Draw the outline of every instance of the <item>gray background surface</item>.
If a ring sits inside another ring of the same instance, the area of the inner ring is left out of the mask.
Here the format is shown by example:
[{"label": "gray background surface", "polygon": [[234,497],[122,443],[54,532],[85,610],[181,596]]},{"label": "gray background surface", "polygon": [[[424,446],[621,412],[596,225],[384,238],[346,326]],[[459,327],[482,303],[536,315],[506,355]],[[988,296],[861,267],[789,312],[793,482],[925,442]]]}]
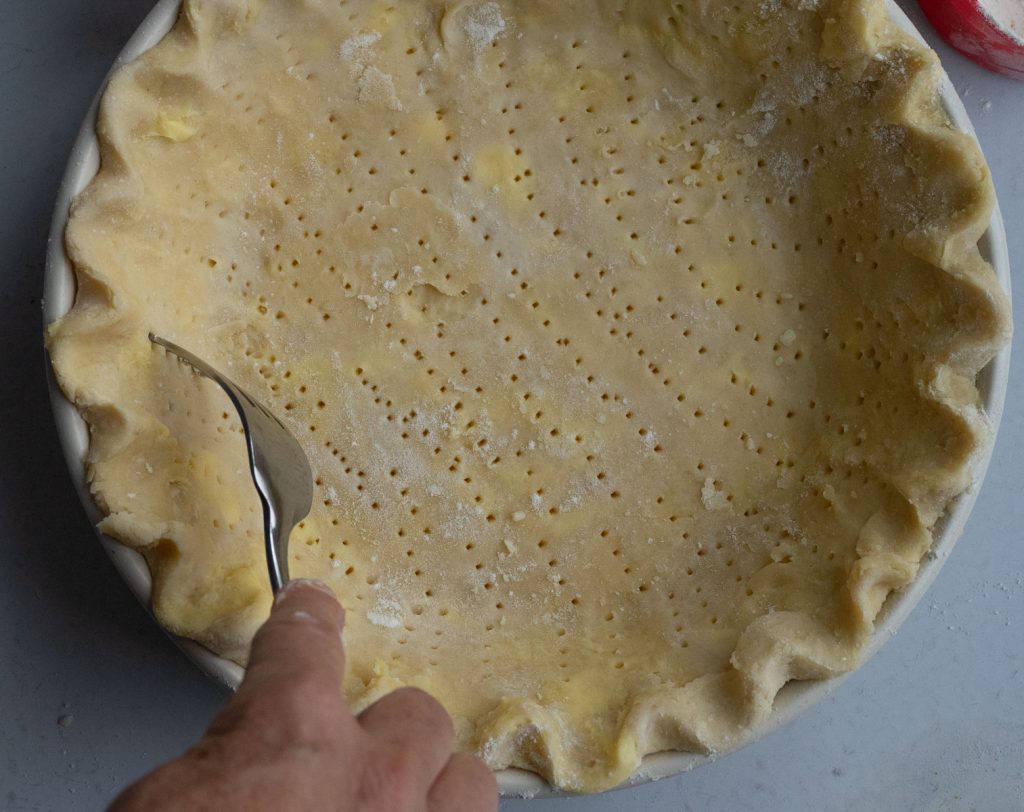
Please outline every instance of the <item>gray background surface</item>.
[{"label": "gray background surface", "polygon": [[[72,491],[52,426],[43,373],[39,303],[46,237],[55,193],[76,131],[108,66],[148,10],[148,0],[6,0],[0,34],[0,258],[0,351],[4,360],[0,402],[0,780],[0,810],[99,809],[134,777],[182,750],[198,736],[225,696],[172,646],[130,595],[96,542]],[[673,779],[596,798],[529,802],[530,808],[562,812],[573,810],[987,810],[1024,810],[1024,496],[1020,477],[1024,471],[1024,353],[1018,345],[1004,422],[989,475],[963,539],[922,603],[892,642],[825,701],[767,739],[706,768]],[[986,74],[938,42],[912,0],[900,2],[937,48],[979,131],[1007,220],[1011,258],[1020,264],[1024,250],[1024,85]],[[1016,311],[1024,313],[1024,282],[1017,280]],[[525,812],[528,802],[505,802],[505,812]]]}]

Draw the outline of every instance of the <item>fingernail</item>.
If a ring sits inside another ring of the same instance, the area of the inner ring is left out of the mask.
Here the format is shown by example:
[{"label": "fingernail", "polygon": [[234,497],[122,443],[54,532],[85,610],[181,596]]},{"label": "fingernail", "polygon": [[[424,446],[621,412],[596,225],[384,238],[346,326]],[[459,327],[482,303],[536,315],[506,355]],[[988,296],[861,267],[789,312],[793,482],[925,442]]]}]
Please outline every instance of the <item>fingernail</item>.
[{"label": "fingernail", "polygon": [[295,590],[310,588],[316,589],[325,593],[337,600],[335,593],[326,584],[321,581],[313,579],[295,579],[288,582],[278,593],[274,602],[277,605]]}]

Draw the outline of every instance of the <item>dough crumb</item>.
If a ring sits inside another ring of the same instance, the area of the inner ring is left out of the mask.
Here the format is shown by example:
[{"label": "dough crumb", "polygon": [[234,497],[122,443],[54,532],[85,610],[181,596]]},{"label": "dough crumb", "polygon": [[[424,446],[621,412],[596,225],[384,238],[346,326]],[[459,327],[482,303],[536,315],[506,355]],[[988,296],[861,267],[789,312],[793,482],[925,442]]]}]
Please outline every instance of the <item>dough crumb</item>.
[{"label": "dough crumb", "polygon": [[357,84],[357,98],[359,102],[379,105],[395,111],[401,111],[403,108],[397,96],[392,77],[373,66],[369,66],[360,75]]},{"label": "dough crumb", "polygon": [[728,501],[726,495],[721,491],[716,488],[714,479],[709,477],[705,479],[701,494],[702,503],[705,509],[713,511],[722,509],[728,506]]}]

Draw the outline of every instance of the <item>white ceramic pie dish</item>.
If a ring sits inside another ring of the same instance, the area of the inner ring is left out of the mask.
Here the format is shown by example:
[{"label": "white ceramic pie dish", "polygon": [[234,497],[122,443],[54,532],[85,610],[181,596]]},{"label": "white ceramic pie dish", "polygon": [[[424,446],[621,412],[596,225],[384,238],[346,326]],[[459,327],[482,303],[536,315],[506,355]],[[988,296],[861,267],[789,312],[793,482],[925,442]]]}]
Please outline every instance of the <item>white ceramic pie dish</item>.
[{"label": "white ceramic pie dish", "polygon": [[[64,250],[63,237],[71,201],[92,180],[99,166],[98,142],[95,133],[96,103],[92,104],[72,152],[58,197],[49,241],[44,286],[44,323],[48,325],[68,312],[74,301],[75,276]],[[977,467],[972,489],[958,498],[936,526],[934,546],[914,583],[887,600],[863,659],[871,656],[893,635],[929,587],[963,531],[989,463],[991,448]],[[50,390],[57,427],[71,476],[88,516],[95,526],[102,516],[89,493],[83,462],[88,446],[88,429],[79,414],[58,387],[50,371]],[[844,677],[828,680],[788,684],[778,695],[772,719],[736,748],[770,733],[831,693]],[[116,60],[114,68],[139,56],[162,39],[176,20],[180,0],[160,0]],[[99,533],[100,542],[135,595],[147,608],[150,604],[151,576],[142,555]],[[1007,345],[980,374],[978,383],[984,405],[995,430],[1001,420],[1007,385],[1011,349]],[[648,755],[630,783],[640,783],[684,772],[709,761],[709,756],[674,752]],[[242,668],[189,640],[173,637],[175,643],[209,676],[228,687],[236,687],[243,673]],[[1004,226],[998,205],[980,245],[983,254],[993,265],[1002,286],[1010,294],[1010,273]],[[559,795],[534,773],[507,769],[498,776],[503,795],[537,797]],[[941,92],[944,105],[955,125],[964,132],[975,134],[963,104],[947,77],[943,74]],[[915,27],[895,3],[889,0],[890,15],[903,28],[923,41]]]}]

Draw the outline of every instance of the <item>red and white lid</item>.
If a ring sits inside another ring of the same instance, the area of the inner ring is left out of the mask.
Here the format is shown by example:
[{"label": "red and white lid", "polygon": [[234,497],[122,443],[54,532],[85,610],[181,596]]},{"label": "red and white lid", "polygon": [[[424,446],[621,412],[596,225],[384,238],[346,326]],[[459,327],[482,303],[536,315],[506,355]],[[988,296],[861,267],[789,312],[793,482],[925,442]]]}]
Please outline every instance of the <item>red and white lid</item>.
[{"label": "red and white lid", "polygon": [[1024,81],[1024,0],[918,0],[921,8],[941,36],[955,48],[985,68]]}]

